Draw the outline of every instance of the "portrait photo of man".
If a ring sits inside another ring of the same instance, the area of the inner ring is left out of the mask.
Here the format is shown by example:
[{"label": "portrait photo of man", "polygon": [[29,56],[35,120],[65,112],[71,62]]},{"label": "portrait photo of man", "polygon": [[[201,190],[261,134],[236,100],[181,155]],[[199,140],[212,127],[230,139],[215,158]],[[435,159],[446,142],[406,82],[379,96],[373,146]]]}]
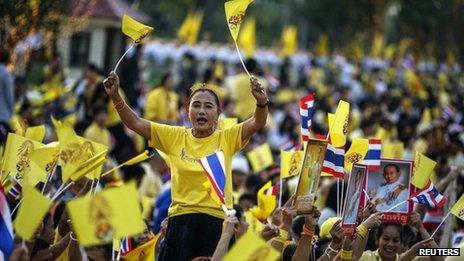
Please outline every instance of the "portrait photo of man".
[{"label": "portrait photo of man", "polygon": [[[402,171],[398,165],[394,163],[387,163],[383,168],[383,172],[382,174],[384,181],[378,188],[375,192],[375,196],[371,200],[375,205],[377,210],[381,212],[407,212],[407,204],[405,203],[398,206],[392,209],[396,205],[408,199],[409,192],[408,189],[409,186],[403,177]],[[371,189],[371,194],[373,195],[372,191]]]}]

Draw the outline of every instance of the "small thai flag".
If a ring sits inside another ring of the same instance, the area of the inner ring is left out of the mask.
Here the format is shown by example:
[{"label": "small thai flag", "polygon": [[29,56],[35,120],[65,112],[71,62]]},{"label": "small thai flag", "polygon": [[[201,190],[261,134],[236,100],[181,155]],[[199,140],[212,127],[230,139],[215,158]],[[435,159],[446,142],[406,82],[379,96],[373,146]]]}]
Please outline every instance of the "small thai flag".
[{"label": "small thai flag", "polygon": [[12,186],[8,192],[9,195],[14,199],[18,198],[21,194],[22,188],[20,184],[18,183],[17,183],[13,186]]},{"label": "small thai flag", "polygon": [[214,192],[217,196],[221,204],[225,204],[225,195],[224,191],[225,187],[225,163],[223,151],[219,151],[215,153],[200,159],[200,163],[207,174],[207,177],[211,184]]},{"label": "small thai flag", "polygon": [[364,159],[361,164],[366,165],[369,171],[378,171],[380,168],[381,155],[382,141],[381,139],[369,139],[369,146],[368,151]]},{"label": "small thai flag", "polygon": [[428,186],[424,189],[420,191],[414,196],[413,196],[409,199],[414,202],[422,204],[432,208],[443,207],[447,200],[447,197],[440,194],[434,186],[432,182],[429,182]]},{"label": "small thai flag", "polygon": [[8,260],[10,256],[14,249],[14,244],[13,240],[14,238],[13,231],[13,227],[10,215],[10,211],[8,206],[7,201],[4,195],[3,187],[0,184],[0,260]]},{"label": "small thai flag", "polygon": [[343,178],[344,176],[344,167],[345,151],[344,147],[338,148],[336,148],[329,142],[327,146],[325,157],[322,168],[322,172],[326,173],[338,178]]},{"label": "small thai flag", "polygon": [[132,250],[132,246],[130,238],[126,237],[125,236],[122,240],[121,238],[121,245],[120,247],[121,251],[120,251],[122,255],[124,255]]},{"label": "small thai flag", "polygon": [[265,195],[270,196],[274,195],[278,195],[279,191],[279,184],[275,184],[275,185],[271,187],[265,191]]},{"label": "small thai flag", "polygon": [[310,92],[308,95],[300,99],[300,105],[301,127],[301,133],[303,141],[308,141],[309,139],[309,134],[312,122],[313,109],[314,105],[314,95]]}]

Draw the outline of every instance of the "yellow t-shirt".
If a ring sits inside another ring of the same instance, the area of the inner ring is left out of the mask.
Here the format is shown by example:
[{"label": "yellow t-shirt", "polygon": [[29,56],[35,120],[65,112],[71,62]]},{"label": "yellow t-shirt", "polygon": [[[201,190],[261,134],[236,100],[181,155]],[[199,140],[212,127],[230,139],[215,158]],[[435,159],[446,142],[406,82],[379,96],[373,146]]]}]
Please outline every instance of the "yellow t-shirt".
[{"label": "yellow t-shirt", "polygon": [[[379,251],[377,250],[373,251],[369,250],[365,251],[364,251],[359,261],[380,261],[382,260],[379,254]],[[402,256],[397,254],[396,259],[397,260],[399,260],[401,257]],[[417,257],[415,257],[411,260],[417,260]]]},{"label": "yellow t-shirt", "polygon": [[154,121],[152,120],[171,121],[177,119],[179,114],[177,106],[178,102],[178,95],[172,91],[168,91],[162,87],[158,87],[148,93],[147,98],[146,104],[144,112],[144,117],[149,120]]},{"label": "yellow t-shirt", "polygon": [[246,142],[242,142],[242,129],[243,123],[221,130],[217,130],[209,136],[204,138],[195,138],[192,133],[192,130],[184,127],[165,125],[151,122],[151,139],[149,143],[150,146],[161,151],[166,154],[171,168],[171,188],[172,202],[168,212],[168,216],[174,216],[192,213],[205,213],[220,218],[224,218],[225,216],[221,208],[208,194],[202,184],[208,179],[199,161],[200,158],[211,154],[218,150],[224,151],[226,175],[225,190],[226,204],[230,209],[232,206],[232,191],[231,164],[232,158],[235,153],[246,145]]},{"label": "yellow t-shirt", "polygon": [[84,137],[90,140],[97,142],[106,146],[110,147],[110,143],[111,139],[110,137],[110,133],[106,128],[102,128],[99,126],[94,122],[85,130],[84,135]]}]

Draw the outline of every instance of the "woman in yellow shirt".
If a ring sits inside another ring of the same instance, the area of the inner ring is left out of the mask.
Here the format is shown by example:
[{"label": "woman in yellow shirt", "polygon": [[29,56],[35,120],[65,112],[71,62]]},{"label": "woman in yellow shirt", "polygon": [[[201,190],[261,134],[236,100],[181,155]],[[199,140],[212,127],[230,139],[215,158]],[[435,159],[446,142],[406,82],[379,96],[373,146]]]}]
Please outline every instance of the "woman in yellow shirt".
[{"label": "woman in yellow shirt", "polygon": [[245,146],[250,137],[262,128],[266,122],[268,111],[268,98],[264,89],[254,77],[250,79],[251,92],[256,101],[256,109],[254,115],[242,123],[226,129],[217,129],[220,111],[218,95],[205,84],[191,92],[188,111],[189,119],[193,127],[189,128],[165,125],[148,121],[136,115],[118,94],[119,79],[113,71],[105,81],[104,86],[124,124],[131,129],[148,140],[150,146],[163,152],[167,155],[171,170],[171,188],[172,202],[168,213],[169,217],[168,226],[165,242],[159,256],[159,260],[190,260],[199,256],[212,256],[221,234],[222,223],[225,216],[222,209],[208,194],[206,190],[202,185],[207,179],[199,159],[220,150],[224,151],[226,175],[225,194],[227,207],[232,208],[232,196],[231,163],[233,154]]}]

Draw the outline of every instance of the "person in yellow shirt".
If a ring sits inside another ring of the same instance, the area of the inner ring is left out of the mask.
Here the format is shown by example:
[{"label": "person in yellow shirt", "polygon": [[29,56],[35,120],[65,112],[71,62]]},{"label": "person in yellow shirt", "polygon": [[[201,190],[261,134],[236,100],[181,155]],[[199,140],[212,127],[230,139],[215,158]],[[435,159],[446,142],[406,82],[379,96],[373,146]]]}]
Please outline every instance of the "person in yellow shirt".
[{"label": "person in yellow shirt", "polygon": [[172,90],[174,87],[174,82],[173,77],[171,73],[167,73],[162,76],[160,86],[154,89],[147,94],[145,110],[144,111],[144,118],[148,120],[160,123],[169,124],[175,124],[179,118],[178,105],[179,96]]},{"label": "person in yellow shirt", "polygon": [[99,143],[107,146],[111,149],[111,135],[105,125],[107,120],[107,111],[105,107],[100,107],[95,109],[95,112],[94,119],[90,126],[86,129],[84,133],[84,137],[88,139]]},{"label": "person in yellow shirt", "polygon": [[189,98],[188,113],[192,128],[172,126],[151,122],[136,115],[120,96],[118,92],[119,84],[119,78],[113,71],[105,81],[104,86],[124,124],[135,132],[147,139],[150,146],[166,154],[170,164],[172,186],[171,190],[172,202],[168,212],[169,218],[166,238],[160,253],[159,260],[190,260],[199,256],[211,256],[219,240],[225,215],[220,205],[210,197],[202,185],[207,179],[199,159],[220,150],[224,151],[225,159],[226,179],[225,190],[226,206],[232,209],[232,190],[231,163],[234,153],[243,148],[251,137],[265,125],[268,113],[268,99],[265,90],[258,82],[256,78],[250,78],[250,90],[255,100],[250,106],[256,105],[255,114],[243,123],[224,129],[217,129],[218,118],[221,111],[217,94],[204,83],[193,89]]}]

